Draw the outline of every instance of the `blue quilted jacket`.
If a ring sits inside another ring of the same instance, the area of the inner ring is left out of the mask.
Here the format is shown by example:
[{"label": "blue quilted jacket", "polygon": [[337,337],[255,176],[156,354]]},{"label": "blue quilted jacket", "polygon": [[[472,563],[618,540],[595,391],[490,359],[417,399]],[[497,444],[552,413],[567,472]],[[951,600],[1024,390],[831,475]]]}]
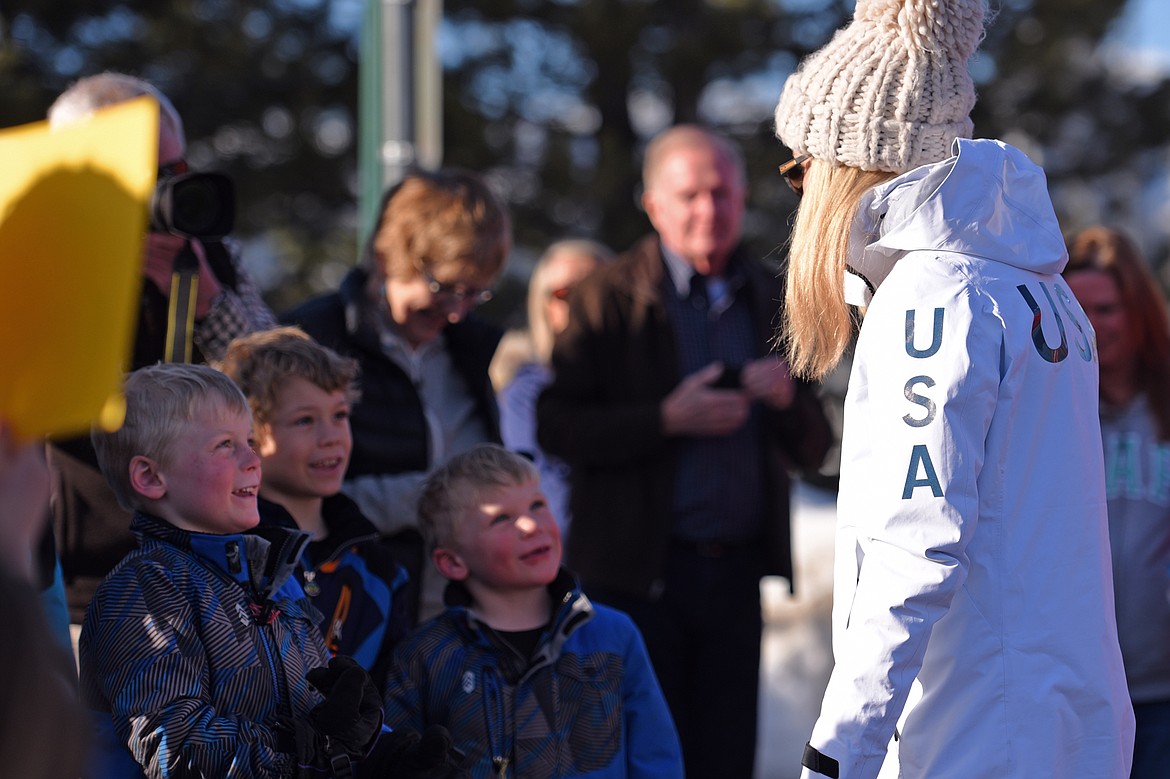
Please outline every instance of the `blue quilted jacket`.
[{"label": "blue quilted jacket", "polygon": [[390,727],[422,730],[431,723],[448,727],[457,748],[467,756],[464,765],[476,779],[501,776],[516,779],[548,779],[555,777],[681,779],[683,771],[680,747],[671,716],[649,661],[641,635],[627,614],[590,602],[565,570],[550,587],[558,607],[530,657],[523,657],[469,611],[466,589],[454,582],[448,588],[449,609],[423,625],[396,647],[385,699],[385,721]]},{"label": "blue quilted jacket", "polygon": [[310,605],[293,573],[309,534],[274,527],[256,535],[212,535],[182,531],[157,518],[138,513],[130,526],[139,544],[98,588],[86,615],[79,646],[82,699],[96,714],[98,747],[91,776],[204,777],[291,777],[297,771],[294,740],[286,724],[290,718],[303,718],[320,699],[303,678],[310,668],[327,664],[328,654],[318,628],[320,614]]},{"label": "blue quilted jacket", "polygon": [[[406,569],[395,561],[393,551],[352,500],[340,493],[323,499],[322,514],[328,533],[326,538],[308,543],[297,569],[298,578],[310,600],[322,615],[320,627],[330,653],[350,656],[366,668],[380,689],[384,687],[392,649],[410,630]],[[282,527],[296,531],[297,525],[291,515],[279,504],[260,498],[258,502],[262,527]]]}]

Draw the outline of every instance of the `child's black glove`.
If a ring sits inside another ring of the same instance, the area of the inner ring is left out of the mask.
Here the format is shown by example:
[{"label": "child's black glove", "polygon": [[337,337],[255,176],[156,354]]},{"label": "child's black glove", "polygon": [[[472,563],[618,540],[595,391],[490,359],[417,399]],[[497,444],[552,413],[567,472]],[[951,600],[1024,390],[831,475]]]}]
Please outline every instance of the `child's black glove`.
[{"label": "child's black glove", "polygon": [[448,730],[440,725],[429,725],[421,736],[415,731],[400,729],[383,734],[362,767],[361,776],[378,776],[384,779],[470,779],[471,774],[461,767],[463,756],[454,746]]},{"label": "child's black glove", "polygon": [[326,698],[309,712],[308,721],[295,721],[298,762],[305,767],[328,770],[342,777],[351,771],[350,762],[359,760],[369,752],[381,728],[382,718],[381,695],[363,667],[350,657],[338,656],[330,659],[328,667],[313,668],[306,675],[306,680]]}]

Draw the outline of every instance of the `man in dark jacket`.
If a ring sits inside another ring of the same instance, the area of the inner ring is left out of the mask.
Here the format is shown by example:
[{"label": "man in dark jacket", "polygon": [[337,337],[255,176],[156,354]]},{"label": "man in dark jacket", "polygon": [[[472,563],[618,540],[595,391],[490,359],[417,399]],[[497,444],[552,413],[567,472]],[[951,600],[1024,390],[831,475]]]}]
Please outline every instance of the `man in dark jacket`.
[{"label": "man in dark jacket", "polygon": [[656,232],[582,283],[573,298],[569,325],[553,352],[554,381],[538,402],[540,445],[570,463],[574,523],[567,560],[592,598],[629,612],[642,630],[681,736],[688,777],[751,776],[754,765],[761,625],[759,579],[766,574],[792,578],[788,468],[817,469],[829,446],[831,433],[811,386],[790,377],[783,359],[771,352],[782,284],[738,247],[746,190],[742,158],[729,141],[697,126],[678,126],[654,139],[645,152],[643,205]]}]

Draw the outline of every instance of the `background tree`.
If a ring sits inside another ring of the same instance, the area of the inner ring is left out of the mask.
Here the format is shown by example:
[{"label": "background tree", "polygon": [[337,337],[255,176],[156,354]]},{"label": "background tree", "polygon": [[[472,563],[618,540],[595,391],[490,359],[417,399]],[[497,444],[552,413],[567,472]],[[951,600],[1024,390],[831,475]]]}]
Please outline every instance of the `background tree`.
[{"label": "background tree", "polygon": [[[513,322],[530,261],[551,239],[584,234],[623,250],[649,227],[638,205],[641,152],[650,136],[675,121],[703,121],[738,139],[748,160],[751,189],[745,232],[750,251],[780,262],[795,201],[773,170],[787,155],[771,134],[771,115],[784,79],[804,54],[817,48],[853,13],[849,0],[445,0],[440,46],[444,69],[445,163],[483,171],[507,199],[515,219],[517,250],[500,294],[485,310],[490,316]],[[356,255],[357,30],[362,0],[172,0],[8,0],[0,11],[0,83],[6,84],[0,126],[41,119],[54,95],[79,76],[109,68],[145,75],[170,95],[187,122],[192,164],[233,174],[242,204],[237,234],[247,242],[247,258],[278,311],[335,282]],[[976,135],[1005,138],[1045,165],[1062,222],[1068,231],[1098,220],[1124,225],[1138,236],[1159,266],[1166,261],[1166,231],[1149,215],[1166,174],[1166,139],[1170,134],[1170,83],[1164,73],[1144,77],[1101,45],[1125,0],[993,0],[995,18],[973,67],[981,97],[975,112]]]},{"label": "background tree", "polygon": [[356,184],[355,119],[357,95],[357,49],[353,25],[327,2],[294,0],[242,4],[228,0],[190,0],[166,3],[147,0],[6,0],[0,14],[0,83],[5,84],[6,99],[0,102],[0,127],[42,119],[55,96],[78,77],[110,69],[146,77],[169,96],[184,119],[192,167],[228,171],[236,182],[240,207],[236,235],[247,243],[246,261],[268,289],[273,306],[280,310],[340,277],[339,263],[353,262]]},{"label": "background tree", "polygon": [[1044,166],[1063,228],[1069,233],[1100,221],[1122,226],[1142,241],[1153,264],[1165,271],[1170,222],[1155,215],[1166,208],[1167,146],[1170,135],[1170,81],[1165,68],[1143,71],[1141,61],[1114,46],[1101,45],[1125,8],[1126,0],[1035,0],[1029,3],[1005,2],[989,31],[978,66],[981,78],[980,98],[975,111],[976,134],[992,134],[1019,146]]}]

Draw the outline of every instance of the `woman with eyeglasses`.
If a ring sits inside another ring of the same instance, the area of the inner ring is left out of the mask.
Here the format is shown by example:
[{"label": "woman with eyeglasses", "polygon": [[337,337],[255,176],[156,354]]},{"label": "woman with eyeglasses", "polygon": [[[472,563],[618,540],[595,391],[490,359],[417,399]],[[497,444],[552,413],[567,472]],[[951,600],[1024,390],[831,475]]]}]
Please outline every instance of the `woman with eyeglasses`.
[{"label": "woman with eyeglasses", "polygon": [[1068,259],[1042,171],[1018,150],[994,140],[970,140],[975,90],[966,66],[983,36],[984,0],[858,0],[853,21],[788,77],[776,111],[776,134],[797,160],[786,172],[802,194],[791,242],[786,294],[787,351],[794,374],[819,379],[836,364],[860,320],[845,410],[838,512],[833,624],[834,668],[803,759],[804,776],[875,778],[882,769],[902,777],[1127,777],[1135,731],[1115,624],[1101,441],[1096,412],[1098,361],[1089,320],[1059,275]]},{"label": "woman with eyeglasses", "polygon": [[537,261],[529,280],[527,302],[527,330],[505,333],[492,369],[500,407],[501,433],[506,448],[531,456],[540,470],[541,484],[565,539],[570,525],[568,466],[564,461],[543,451],[536,440],[536,402],[541,392],[552,380],[551,358],[554,340],[569,324],[569,297],[576,285],[599,265],[612,259],[614,255],[609,248],[597,242],[584,239],[565,239],[552,243]]},{"label": "woman with eyeglasses", "polygon": [[1136,724],[1132,779],[1162,779],[1170,765],[1170,457],[1170,321],[1164,296],[1135,242],[1121,230],[1100,225],[1081,230],[1069,242],[1069,263],[1062,273],[1093,326],[1100,369],[1100,418],[1105,460],[1107,506],[1119,637]]},{"label": "woman with eyeglasses", "polygon": [[425,557],[415,514],[418,490],[427,473],[453,455],[485,442],[500,443],[498,409],[487,372],[502,333],[498,327],[474,316],[475,307],[489,299],[511,249],[510,218],[502,205],[479,175],[454,168],[435,172],[413,171],[386,193],[362,265],[348,272],[337,291],[310,300],[283,317],[335,351],[358,359],[361,398],[352,408],[353,449],[344,490],[396,549],[419,593],[415,620],[427,618],[442,609],[442,581]]}]

